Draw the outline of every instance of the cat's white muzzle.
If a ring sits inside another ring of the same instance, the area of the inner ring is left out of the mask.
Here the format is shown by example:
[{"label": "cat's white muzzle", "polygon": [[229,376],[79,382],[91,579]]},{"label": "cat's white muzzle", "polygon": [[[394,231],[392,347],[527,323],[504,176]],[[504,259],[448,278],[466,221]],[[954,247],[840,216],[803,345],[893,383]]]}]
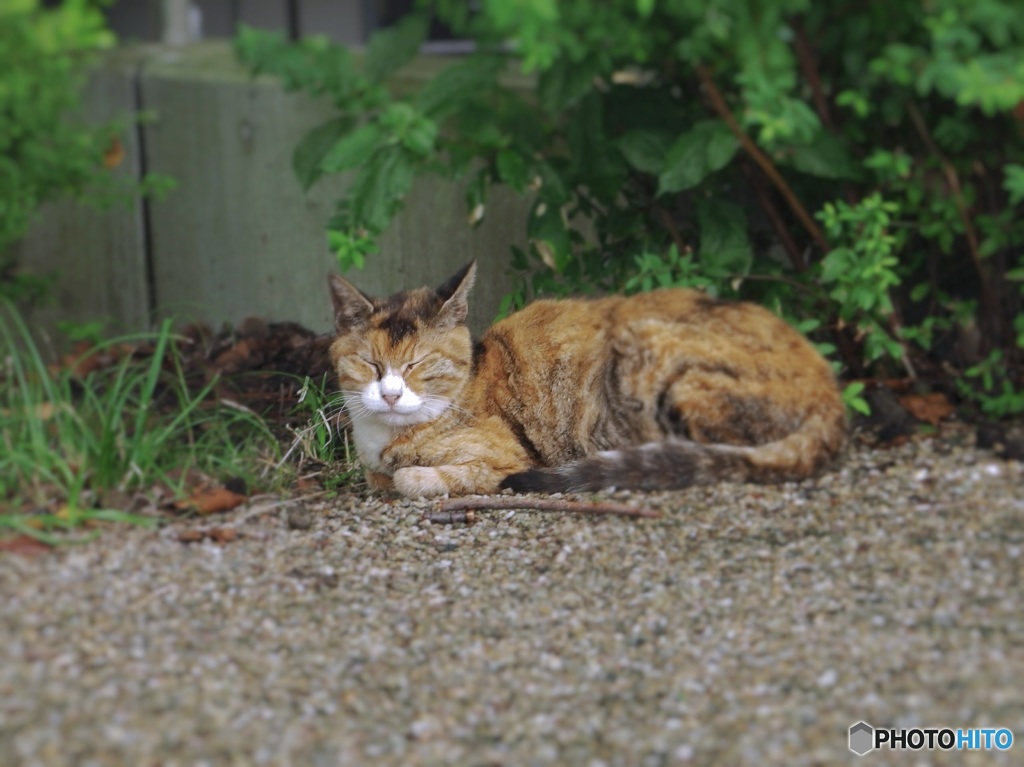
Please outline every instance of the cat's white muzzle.
[{"label": "cat's white muzzle", "polygon": [[366,413],[391,426],[407,426],[432,420],[444,412],[448,405],[448,401],[437,398],[423,398],[406,385],[402,377],[389,372],[381,380],[369,382],[361,393],[361,403]]}]

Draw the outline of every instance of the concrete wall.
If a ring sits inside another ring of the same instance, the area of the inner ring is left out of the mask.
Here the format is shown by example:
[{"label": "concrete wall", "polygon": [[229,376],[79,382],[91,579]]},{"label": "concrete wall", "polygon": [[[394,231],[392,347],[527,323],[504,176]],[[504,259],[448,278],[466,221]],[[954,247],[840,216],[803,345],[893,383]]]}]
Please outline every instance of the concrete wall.
[{"label": "concrete wall", "polygon": [[[56,274],[54,289],[44,304],[25,311],[31,326],[51,331],[59,320],[84,321],[109,317],[112,331],[142,330],[148,326],[152,308],[148,276],[143,204],[139,200],[101,210],[69,200],[44,206],[26,238],[14,246],[14,255],[22,270],[41,276]],[[139,143],[139,134],[127,117],[136,110],[136,76],[142,55],[140,51],[117,51],[91,79],[84,93],[85,108],[83,117],[90,122],[102,122],[125,117],[127,128],[120,134],[125,158],[112,172],[136,180],[141,173],[142,153]]]},{"label": "concrete wall", "polygon": [[[108,24],[121,40],[131,43],[146,42],[172,42],[175,37],[184,37],[180,42],[194,42],[204,39],[231,38],[239,23],[301,36],[322,35],[342,44],[363,44],[376,24],[376,0],[169,0],[136,0],[114,0],[104,9]],[[177,25],[172,20],[183,22]]]},{"label": "concrete wall", "polygon": [[[141,169],[174,177],[179,187],[164,200],[103,213],[62,204],[49,209],[19,249],[23,267],[36,272],[58,271],[58,307],[34,314],[33,322],[49,323],[58,318],[83,321],[107,316],[118,329],[142,329],[152,317],[174,315],[182,321],[238,322],[248,316],[297,321],[317,331],[329,330],[331,312],[325,277],[336,264],[326,245],[325,225],[348,178],[326,178],[306,195],[291,172],[291,152],[306,131],[332,116],[328,106],[299,95],[284,93],[275,80],[253,79],[237,64],[227,43],[204,43],[184,48],[146,48],[118,54],[94,79],[88,94],[94,118],[141,109],[154,112],[156,118],[126,136],[127,160],[121,172],[137,173]],[[513,287],[507,268],[510,244],[523,245],[528,202],[509,192],[493,196],[484,224],[476,230],[469,229],[462,188],[440,179],[424,177],[415,184],[403,211],[381,238],[381,252],[369,259],[365,270],[347,276],[369,293],[381,295],[424,284],[437,284],[471,258],[478,258],[481,270],[472,301],[470,321],[477,333],[492,321],[502,296]],[[395,87],[406,90],[440,64],[433,60],[409,68],[397,77]]]}]

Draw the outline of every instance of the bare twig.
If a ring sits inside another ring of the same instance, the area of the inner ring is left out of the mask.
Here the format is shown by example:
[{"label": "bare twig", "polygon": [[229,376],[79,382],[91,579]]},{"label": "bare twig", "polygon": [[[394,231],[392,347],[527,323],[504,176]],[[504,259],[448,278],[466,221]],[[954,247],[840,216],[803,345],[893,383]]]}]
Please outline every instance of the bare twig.
[{"label": "bare twig", "polygon": [[823,125],[830,130],[834,130],[834,125],[818,71],[817,58],[814,50],[808,39],[807,33],[800,19],[793,19],[790,25],[794,33],[793,44],[801,70],[811,90],[812,96],[816,111]]},{"label": "bare twig", "polygon": [[958,174],[950,161],[944,156],[931,135],[920,111],[912,100],[907,103],[907,111],[923,143],[940,165],[949,188],[959,215],[963,224],[971,260],[977,274],[980,286],[981,302],[984,308],[985,319],[994,325],[998,324],[999,303],[984,267],[980,253],[978,239],[962,190]]},{"label": "bare twig", "polygon": [[816,299],[818,305],[825,306],[827,298],[820,289],[817,289],[813,286],[802,283],[794,279],[779,275],[753,274],[732,274],[727,276],[730,281],[735,280],[749,281],[772,282],[785,284],[795,289],[805,293]]},{"label": "bare twig", "polygon": [[889,333],[891,337],[899,343],[901,350],[900,358],[910,378],[914,380],[918,378],[917,372],[909,356],[908,345],[904,339],[902,330],[903,324],[901,320],[897,303],[892,297],[892,290],[888,291],[892,308],[892,313],[888,316],[889,324]]},{"label": "bare twig", "polygon": [[652,209],[672,238],[677,248],[679,255],[683,256],[689,249],[685,241],[682,237],[672,218],[671,214],[665,209],[659,205],[655,204]]},{"label": "bare twig", "polygon": [[474,509],[466,510],[438,510],[425,512],[422,517],[433,524],[462,524],[471,525],[476,522],[476,514]]},{"label": "bare twig", "polygon": [[[838,135],[837,125],[831,114],[819,71],[817,55],[800,18],[795,18],[790,21],[794,34],[793,46],[796,53],[801,70],[810,88],[815,109],[822,124],[832,135]],[[843,192],[847,202],[852,206],[858,204],[859,198],[856,190],[851,182],[847,181],[843,183]]]},{"label": "bare twig", "polygon": [[237,515],[228,523],[221,527],[236,527],[251,519],[282,508],[291,507],[302,501],[317,498],[332,491],[325,489],[318,491],[304,493],[295,497],[269,503],[254,505]]},{"label": "bare twig", "polygon": [[564,512],[590,514],[605,514],[649,518],[662,518],[662,513],[656,510],[616,503],[604,502],[580,502],[557,499],[542,499],[513,496],[483,497],[476,496],[452,499],[439,502],[436,510],[441,513],[468,510],[529,510],[549,512]]},{"label": "bare twig", "polygon": [[756,170],[745,161],[740,163],[741,169],[751,183],[755,195],[763,211],[766,215],[787,254],[794,269],[799,272],[805,272],[807,267],[799,248],[794,240]]},{"label": "bare twig", "polygon": [[697,64],[696,69],[714,110],[730,129],[739,141],[747,153],[765,173],[783,197],[802,225],[819,246],[823,252],[828,252],[830,248],[820,229],[772,162],[742,129],[733,115],[714,81],[711,70],[703,64]]}]

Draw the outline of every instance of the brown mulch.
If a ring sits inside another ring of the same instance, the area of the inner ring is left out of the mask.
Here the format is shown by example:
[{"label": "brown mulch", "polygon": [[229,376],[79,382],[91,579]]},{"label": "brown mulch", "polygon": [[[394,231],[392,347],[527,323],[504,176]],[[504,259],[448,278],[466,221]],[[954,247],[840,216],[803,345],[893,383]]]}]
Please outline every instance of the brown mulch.
[{"label": "brown mulch", "polygon": [[[246,319],[238,328],[226,327],[217,332],[205,324],[190,324],[178,333],[175,347],[191,392],[195,395],[214,380],[214,399],[247,408],[263,417],[273,426],[294,425],[293,411],[306,376],[329,390],[333,387],[328,351],[332,337],[316,334],[294,322],[268,322],[254,317]],[[96,353],[88,342],[78,342],[55,366],[69,370],[79,377],[119,364],[127,355],[142,360],[150,358],[155,350],[151,342],[114,345]],[[169,355],[163,364],[170,369],[172,362]]]},{"label": "brown mulch", "polygon": [[332,337],[316,334],[294,322],[269,323],[257,318],[248,318],[236,329],[225,329],[216,334],[206,325],[196,324],[186,327],[181,334],[184,340],[178,345],[186,366],[186,373],[197,377],[205,383],[219,375],[220,380],[216,388],[218,396],[245,406],[273,422],[287,422],[296,402],[306,376],[318,384],[333,380],[328,352]]}]

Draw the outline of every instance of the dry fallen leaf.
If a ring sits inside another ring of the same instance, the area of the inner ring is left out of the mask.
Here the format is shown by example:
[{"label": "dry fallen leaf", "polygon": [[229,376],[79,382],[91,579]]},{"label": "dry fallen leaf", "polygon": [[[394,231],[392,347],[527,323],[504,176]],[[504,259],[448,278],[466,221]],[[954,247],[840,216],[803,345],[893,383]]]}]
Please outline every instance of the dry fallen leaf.
[{"label": "dry fallen leaf", "polygon": [[909,395],[899,398],[899,403],[918,420],[937,426],[939,422],[954,412],[954,406],[949,401],[945,394],[938,392],[922,395]]},{"label": "dry fallen leaf", "polygon": [[50,370],[55,373],[62,369],[66,369],[73,375],[80,379],[97,370],[109,368],[116,364],[126,357],[132,356],[137,347],[127,343],[111,345],[98,350],[93,343],[88,341],[77,341],[73,346],[71,352],[62,356],[59,365],[49,365]]},{"label": "dry fallen leaf", "polygon": [[192,466],[171,468],[166,474],[168,481],[172,483],[179,483],[193,489],[203,487],[212,487],[216,484],[214,479]]},{"label": "dry fallen leaf", "polygon": [[[44,401],[33,406],[27,412],[39,420],[44,422],[52,420],[58,412],[71,412],[71,408],[65,403],[60,403],[56,405],[48,401]],[[9,417],[14,413],[21,415],[21,411],[0,408],[0,416]]]},{"label": "dry fallen leaf", "polygon": [[873,443],[870,442],[864,443],[870,446],[885,449],[890,449],[901,446],[909,442],[911,438],[909,434],[899,434],[887,440]]},{"label": "dry fallen leaf", "polygon": [[303,494],[317,492],[323,489],[323,487],[319,481],[312,477],[299,477],[294,484],[294,489],[296,493]]},{"label": "dry fallen leaf", "polygon": [[230,527],[219,527],[208,530],[208,537],[212,540],[218,543],[230,543],[238,539],[238,533],[237,529]]},{"label": "dry fallen leaf", "polygon": [[124,160],[125,156],[125,150],[120,138],[114,135],[111,140],[110,144],[104,154],[103,161],[104,166],[108,169],[113,169],[120,165]]},{"label": "dry fallen leaf", "polygon": [[223,487],[216,487],[197,490],[190,497],[175,504],[179,510],[192,510],[199,514],[209,514],[226,511],[235,508],[246,501],[247,497]]},{"label": "dry fallen leaf", "polygon": [[31,557],[49,553],[54,549],[51,546],[25,534],[18,534],[10,537],[0,538],[0,552],[8,552],[25,556]]},{"label": "dry fallen leaf", "polygon": [[558,270],[555,260],[555,254],[553,249],[547,241],[541,240],[531,240],[541,257],[544,264],[554,271]]},{"label": "dry fallen leaf", "polygon": [[238,539],[238,532],[235,528],[225,527],[216,527],[207,529],[187,529],[178,533],[177,540],[183,543],[196,543],[208,539],[217,543],[229,543]]},{"label": "dry fallen leaf", "polygon": [[235,373],[245,369],[249,360],[253,355],[256,344],[252,339],[242,339],[218,355],[213,361],[215,366],[223,372],[228,373]]}]

